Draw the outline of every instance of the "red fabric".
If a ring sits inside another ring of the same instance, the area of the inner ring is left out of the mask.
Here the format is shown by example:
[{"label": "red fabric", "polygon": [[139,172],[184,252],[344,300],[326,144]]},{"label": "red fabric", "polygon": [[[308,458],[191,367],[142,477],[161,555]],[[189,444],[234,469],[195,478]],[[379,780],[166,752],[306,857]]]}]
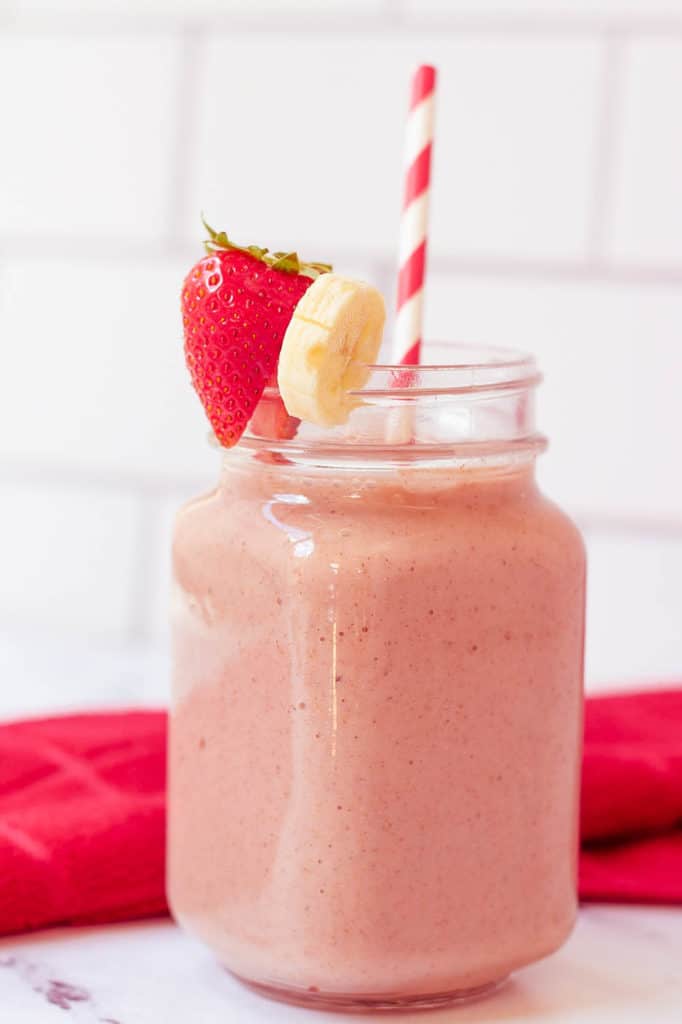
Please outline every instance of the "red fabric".
[{"label": "red fabric", "polygon": [[[0,725],[0,933],[18,932],[54,924],[117,921],[165,913],[164,872],[166,714],[162,712],[142,711],[76,715]],[[582,805],[583,846],[580,862],[580,891],[582,899],[682,903],[682,694],[681,690],[592,699],[587,702]]]},{"label": "red fabric", "polygon": [[626,902],[682,903],[682,689],[589,699],[586,703],[586,711],[581,818],[582,849],[580,863],[580,894],[582,899]]},{"label": "red fabric", "polygon": [[51,924],[116,921],[153,915],[164,911],[165,751],[166,713],[141,711],[68,716],[0,725],[0,933],[24,931]]}]

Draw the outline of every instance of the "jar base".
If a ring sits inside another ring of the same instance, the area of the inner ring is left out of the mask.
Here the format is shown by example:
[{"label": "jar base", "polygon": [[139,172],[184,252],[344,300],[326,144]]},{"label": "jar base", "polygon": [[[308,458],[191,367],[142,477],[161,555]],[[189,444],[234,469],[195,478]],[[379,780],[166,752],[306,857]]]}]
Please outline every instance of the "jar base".
[{"label": "jar base", "polygon": [[495,993],[507,982],[507,976],[474,988],[457,990],[429,995],[423,994],[412,996],[370,995],[353,995],[320,991],[312,987],[305,989],[265,984],[232,974],[240,983],[265,998],[311,1009],[351,1013],[394,1013],[443,1009],[455,1005],[477,1001]]}]

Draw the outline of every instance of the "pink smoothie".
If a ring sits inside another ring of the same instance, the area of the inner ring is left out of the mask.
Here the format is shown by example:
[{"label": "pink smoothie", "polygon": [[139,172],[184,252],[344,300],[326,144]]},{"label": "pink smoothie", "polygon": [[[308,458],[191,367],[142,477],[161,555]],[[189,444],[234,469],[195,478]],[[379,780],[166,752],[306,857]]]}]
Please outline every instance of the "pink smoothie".
[{"label": "pink smoothie", "polygon": [[556,949],[570,932],[576,912],[576,839],[584,606],[584,550],[576,527],[537,490],[531,468],[352,471],[267,464],[239,451],[228,458],[218,490],[186,506],[178,518],[174,546],[174,706],[171,729],[169,884],[172,909],[183,925],[210,945],[224,964],[241,977],[277,988],[371,999],[411,998],[481,987]]}]

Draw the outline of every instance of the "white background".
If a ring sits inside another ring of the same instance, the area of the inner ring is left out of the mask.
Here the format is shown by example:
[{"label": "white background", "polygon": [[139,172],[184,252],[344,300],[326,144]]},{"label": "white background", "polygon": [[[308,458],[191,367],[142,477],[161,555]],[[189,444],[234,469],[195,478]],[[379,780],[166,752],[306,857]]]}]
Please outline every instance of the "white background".
[{"label": "white background", "polygon": [[299,251],[373,280],[392,298],[400,197],[402,132],[410,67],[418,60],[440,67],[426,337],[514,345],[535,351],[545,372],[540,417],[553,443],[540,468],[545,486],[585,528],[589,551],[588,680],[600,688],[679,676],[682,663],[682,3],[675,0],[209,0],[22,0],[0,2],[0,656],[9,689],[15,672],[30,682],[9,704],[17,709],[69,703],[69,695],[51,692],[50,674],[59,659],[89,683],[93,703],[157,697],[165,692],[165,611],[169,532],[178,503],[211,484],[216,472],[202,412],[188,385],[182,359],[178,295],[184,270],[201,254],[199,212],[240,240]]}]

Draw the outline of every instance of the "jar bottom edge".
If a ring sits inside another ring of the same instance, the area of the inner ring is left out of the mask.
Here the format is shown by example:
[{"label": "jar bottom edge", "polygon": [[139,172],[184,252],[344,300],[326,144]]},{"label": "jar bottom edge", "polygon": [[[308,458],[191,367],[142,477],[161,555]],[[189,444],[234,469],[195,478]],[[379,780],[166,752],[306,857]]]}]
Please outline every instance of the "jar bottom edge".
[{"label": "jar bottom edge", "polygon": [[442,1009],[455,1005],[477,1001],[496,993],[509,979],[509,975],[477,987],[433,994],[420,994],[413,996],[383,994],[374,996],[370,994],[357,995],[320,991],[313,988],[303,989],[262,983],[228,972],[243,985],[259,995],[272,1000],[318,1010],[352,1013],[395,1013]]}]

